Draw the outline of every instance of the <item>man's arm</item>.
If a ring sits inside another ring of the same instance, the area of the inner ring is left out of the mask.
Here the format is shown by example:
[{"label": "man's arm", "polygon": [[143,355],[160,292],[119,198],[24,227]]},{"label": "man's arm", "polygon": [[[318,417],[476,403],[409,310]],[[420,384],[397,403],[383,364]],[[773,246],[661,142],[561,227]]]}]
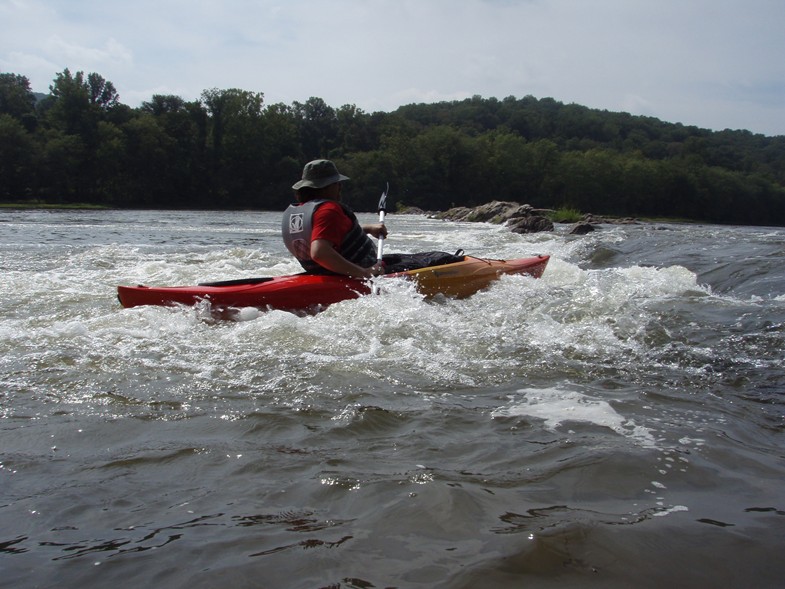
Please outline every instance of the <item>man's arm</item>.
[{"label": "man's arm", "polygon": [[386,238],[388,233],[386,226],[382,223],[378,223],[374,224],[370,224],[362,225],[362,228],[365,233],[370,235],[378,239],[380,236]]},{"label": "man's arm", "polygon": [[342,256],[333,246],[331,242],[325,239],[317,239],[311,242],[310,253],[312,259],[321,266],[331,271],[336,273],[358,278],[369,278],[383,273],[383,268],[377,264],[368,268],[364,268],[353,263]]}]

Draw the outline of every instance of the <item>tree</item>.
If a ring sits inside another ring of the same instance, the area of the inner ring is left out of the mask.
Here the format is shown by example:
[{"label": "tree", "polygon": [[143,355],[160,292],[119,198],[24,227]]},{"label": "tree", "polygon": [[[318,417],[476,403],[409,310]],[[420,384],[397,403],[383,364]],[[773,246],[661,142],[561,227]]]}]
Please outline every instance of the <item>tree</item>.
[{"label": "tree", "polygon": [[247,206],[259,192],[262,183],[259,168],[264,156],[263,133],[263,94],[234,89],[224,90],[213,89],[202,93],[202,99],[209,114],[212,153],[210,158],[213,181],[213,192],[214,204],[221,206],[230,206],[232,197],[236,199],[235,206]]},{"label": "tree", "polygon": [[178,96],[174,95],[165,95],[155,94],[150,101],[143,102],[141,110],[157,116],[167,115],[165,114],[183,112],[186,108],[186,104],[185,100]]},{"label": "tree", "polygon": [[409,177],[421,196],[414,204],[433,210],[447,209],[456,203],[469,204],[478,204],[478,194],[482,189],[482,175],[477,172],[478,153],[476,141],[452,127],[446,126],[435,126],[421,133],[409,144],[402,147],[411,153]]},{"label": "tree", "polygon": [[[74,186],[79,186],[80,198],[87,200],[102,198],[101,179],[101,171],[97,168],[95,155],[99,147],[100,137],[98,130],[99,123],[107,119],[109,114],[119,106],[118,97],[113,85],[98,74],[92,72],[86,78],[82,70],[73,75],[67,67],[63,72],[56,74],[56,78],[50,86],[51,100],[46,111],[46,121],[52,129],[68,136],[73,136],[73,141],[58,137],[57,142],[79,144],[79,148],[72,154],[66,156],[55,149],[50,153],[52,162],[70,161],[73,165],[67,172],[71,180],[63,190],[67,193],[72,192]],[[54,186],[62,183],[58,180],[53,180]],[[77,163],[76,158],[82,158]]]},{"label": "tree", "polygon": [[222,90],[215,89],[205,90],[202,94],[202,100],[207,110],[210,121],[210,135],[214,156],[219,163],[222,159],[222,153],[224,145],[224,136],[227,128],[232,120],[245,117],[255,118],[262,116],[263,94],[248,92],[236,89]]},{"label": "tree", "polygon": [[[152,115],[144,113],[123,126],[127,153],[125,163],[127,173],[124,198],[139,206],[157,207],[172,203],[175,190],[172,181],[174,142]],[[127,200],[125,204],[130,204]]]},{"label": "tree", "polygon": [[58,202],[91,202],[94,193],[91,191],[84,193],[81,180],[87,152],[84,142],[80,136],[72,134],[68,134],[56,129],[50,129],[43,132],[42,168],[40,177],[41,193]]},{"label": "tree", "polygon": [[311,97],[303,104],[294,101],[292,108],[298,127],[303,156],[304,160],[310,160],[327,157],[331,151],[339,146],[337,120],[335,110],[326,104],[322,98]]},{"label": "tree", "polygon": [[167,196],[174,206],[185,206],[189,204],[196,206],[209,206],[209,176],[207,167],[206,154],[209,118],[206,108],[198,101],[188,102],[176,95],[154,95],[151,100],[143,103],[139,110],[142,115],[151,115],[172,142],[171,152],[167,154],[169,166],[165,171],[172,192]]},{"label": "tree", "polygon": [[477,204],[495,199],[523,201],[542,208],[569,205],[592,213],[661,215],[720,222],[785,223],[785,137],[769,137],[744,131],[711,131],[624,113],[614,113],[532,96],[485,99],[478,95],[462,101],[406,105],[393,112],[366,113],[350,103],[335,109],[316,96],[302,103],[264,105],[263,94],[236,89],[203,91],[200,100],[189,102],[175,95],[154,95],[137,110],[121,104],[114,85],[97,74],[63,70],[50,85],[51,95],[36,101],[25,76],[0,73],[0,199],[26,195],[68,201],[96,202],[127,206],[171,206],[281,208],[291,197],[290,187],[306,160],[329,156],[353,178],[344,195],[359,210],[371,210],[387,180],[397,201],[430,209]]},{"label": "tree", "polygon": [[119,97],[112,82],[106,80],[97,73],[88,73],[86,85],[88,92],[88,96],[91,103],[104,110],[108,110],[118,105]]},{"label": "tree", "polygon": [[131,196],[127,193],[128,177],[127,169],[129,160],[128,156],[126,136],[120,128],[109,122],[102,121],[98,123],[98,146],[94,154],[97,174],[97,197],[101,204],[117,205],[129,200]]},{"label": "tree", "polygon": [[18,120],[3,112],[0,116],[0,197],[7,198],[16,198],[25,197],[32,185],[35,169],[36,147],[30,135]]},{"label": "tree", "polygon": [[63,72],[57,74],[55,79],[50,87],[52,102],[47,112],[49,122],[52,126],[69,134],[89,135],[91,126],[98,122],[92,115],[90,107],[90,92],[85,82],[83,72],[77,72],[74,77],[67,67]]},{"label": "tree", "polygon": [[373,150],[376,146],[376,137],[370,125],[370,117],[354,105],[345,105],[335,111],[338,142],[338,147],[339,155]]},{"label": "tree", "polygon": [[260,192],[257,196],[258,206],[269,209],[282,209],[291,199],[291,187],[294,178],[299,178],[303,165],[296,121],[292,108],[281,103],[266,106],[263,114],[264,144],[264,153],[263,160],[257,163],[261,181]]},{"label": "tree", "polygon": [[0,114],[7,114],[17,119],[21,119],[25,115],[30,115],[34,113],[36,100],[34,95],[31,89],[29,80],[24,76],[11,73],[2,73],[0,76]]}]

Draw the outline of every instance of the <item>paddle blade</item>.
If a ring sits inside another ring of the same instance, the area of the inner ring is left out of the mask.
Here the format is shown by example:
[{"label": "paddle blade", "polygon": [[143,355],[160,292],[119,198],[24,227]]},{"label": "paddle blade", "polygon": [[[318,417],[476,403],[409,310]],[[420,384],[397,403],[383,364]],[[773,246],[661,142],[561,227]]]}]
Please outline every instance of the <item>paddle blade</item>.
[{"label": "paddle blade", "polygon": [[379,201],[378,206],[378,212],[386,212],[386,208],[387,194],[389,190],[389,184],[388,182],[385,190],[382,194]]}]

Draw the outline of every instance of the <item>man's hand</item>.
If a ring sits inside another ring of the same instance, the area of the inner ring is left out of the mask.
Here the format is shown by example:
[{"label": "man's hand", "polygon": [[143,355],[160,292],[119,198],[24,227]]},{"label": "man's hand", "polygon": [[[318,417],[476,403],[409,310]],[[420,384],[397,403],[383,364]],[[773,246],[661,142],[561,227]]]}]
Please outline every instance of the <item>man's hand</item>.
[{"label": "man's hand", "polygon": [[381,223],[364,225],[363,224],[363,229],[365,233],[370,235],[376,238],[382,237],[386,238],[388,233],[385,225]]},{"label": "man's hand", "polygon": [[369,274],[368,278],[384,274],[385,270],[384,263],[380,262],[368,268]]},{"label": "man's hand", "polygon": [[369,267],[362,267],[355,264],[344,258],[333,246],[328,240],[320,239],[312,241],[310,252],[312,259],[321,266],[333,272],[359,278],[370,278],[384,273],[384,266],[381,262]]}]

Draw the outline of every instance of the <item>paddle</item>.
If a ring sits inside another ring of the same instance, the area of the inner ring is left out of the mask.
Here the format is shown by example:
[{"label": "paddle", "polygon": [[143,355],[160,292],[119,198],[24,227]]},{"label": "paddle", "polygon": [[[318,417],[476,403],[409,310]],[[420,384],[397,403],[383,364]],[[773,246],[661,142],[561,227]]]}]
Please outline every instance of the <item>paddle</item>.
[{"label": "paddle", "polygon": [[[389,183],[387,183],[386,189],[382,194],[378,204],[379,222],[383,226],[386,212],[386,205],[387,193],[389,190]],[[378,238],[377,259],[378,264],[382,262],[383,254],[384,238],[381,234]]]},{"label": "paddle", "polygon": [[[379,221],[383,226],[385,217],[386,209],[387,192],[389,191],[389,182],[388,182],[385,190],[381,196],[378,205]],[[383,258],[384,236],[380,234],[378,237],[377,256],[377,264],[382,264]],[[373,288],[373,293],[378,295],[380,292],[380,288],[377,283]]]}]

